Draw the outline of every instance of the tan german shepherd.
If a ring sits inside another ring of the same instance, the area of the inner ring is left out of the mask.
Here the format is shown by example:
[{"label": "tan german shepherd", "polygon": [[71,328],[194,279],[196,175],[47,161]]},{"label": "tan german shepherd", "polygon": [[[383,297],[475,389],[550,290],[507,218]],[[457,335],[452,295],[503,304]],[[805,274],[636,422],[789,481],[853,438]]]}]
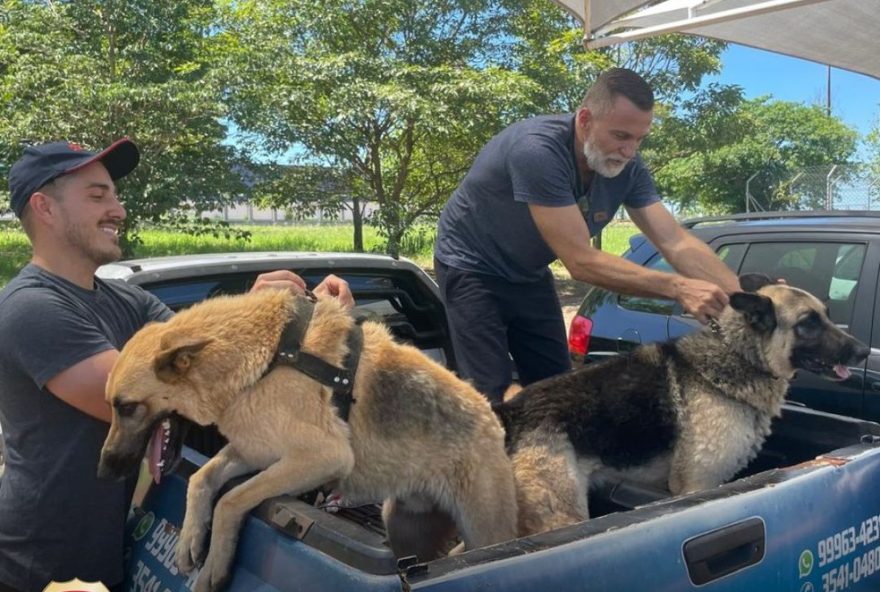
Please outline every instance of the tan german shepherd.
[{"label": "tan german shepherd", "polygon": [[[362,351],[354,380],[353,401],[347,423],[339,417],[329,388],[291,367],[272,364],[285,325],[297,315],[302,298],[282,291],[267,290],[252,294],[215,298],[183,311],[165,323],[148,325],[134,336],[123,349],[107,381],[107,399],[113,409],[112,424],[101,455],[99,474],[120,476],[137,469],[153,432],[160,432],[178,415],[203,425],[215,424],[230,443],[191,477],[177,555],[178,566],[187,573],[205,558],[196,586],[197,591],[217,590],[226,584],[240,526],[247,512],[265,499],[282,494],[299,494],[328,484],[349,500],[368,502],[386,500],[383,513],[391,546],[397,556],[417,555],[424,561],[440,556],[458,531],[467,549],[515,538],[517,513],[512,467],[504,447],[504,433],[485,396],[413,347],[396,343],[382,324],[364,322]],[[301,349],[336,366],[342,365],[354,320],[334,298],[318,300]],[[261,471],[220,498],[211,521],[211,499],[228,479],[257,470]],[[205,539],[211,523],[210,549],[205,557]]]},{"label": "tan german shepherd", "polygon": [[791,379],[799,368],[841,379],[850,375],[846,365],[858,365],[870,350],[830,322],[824,305],[812,295],[795,287],[766,283],[755,293],[736,293],[715,326],[668,343],[641,346],[630,353],[589,365],[580,369],[530,385],[497,408],[507,431],[509,451],[513,459],[520,513],[519,535],[526,535],[561,527],[589,518],[587,494],[591,479],[600,474],[621,477],[679,494],[715,487],[733,476],[756,456],[769,432],[772,418],[779,415]]}]

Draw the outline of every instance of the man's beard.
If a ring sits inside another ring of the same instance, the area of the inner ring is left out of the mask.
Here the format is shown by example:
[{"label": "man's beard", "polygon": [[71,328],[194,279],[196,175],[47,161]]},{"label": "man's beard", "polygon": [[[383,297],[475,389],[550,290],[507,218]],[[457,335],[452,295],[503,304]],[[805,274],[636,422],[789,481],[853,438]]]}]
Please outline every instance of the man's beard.
[{"label": "man's beard", "polygon": [[618,157],[612,157],[604,153],[587,139],[584,142],[583,151],[589,168],[598,174],[604,177],[611,178],[615,177],[623,171],[629,160],[623,160]]},{"label": "man's beard", "polygon": [[78,250],[91,261],[98,266],[116,261],[121,258],[122,252],[118,244],[109,243],[104,245],[99,243],[100,238],[97,234],[101,230],[91,231],[81,224],[69,224],[65,232],[67,241],[70,246]]}]

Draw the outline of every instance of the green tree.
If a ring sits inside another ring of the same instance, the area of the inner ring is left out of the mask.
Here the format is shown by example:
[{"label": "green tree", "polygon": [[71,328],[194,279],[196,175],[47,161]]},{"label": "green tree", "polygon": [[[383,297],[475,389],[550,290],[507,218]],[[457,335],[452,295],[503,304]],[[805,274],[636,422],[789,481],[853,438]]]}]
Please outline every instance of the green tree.
[{"label": "green tree", "polygon": [[871,181],[869,187],[871,203],[877,203],[880,199],[880,117],[879,115],[873,127],[866,137],[866,146],[868,153],[867,162],[868,172],[868,176]]},{"label": "green tree", "polygon": [[517,38],[517,43],[512,46],[506,64],[537,82],[534,102],[545,112],[573,112],[580,104],[586,90],[601,71],[614,66],[629,68],[639,73],[651,84],[658,102],[658,114],[667,106],[674,106],[683,92],[696,92],[706,75],[719,72],[721,68],[720,56],[727,44],[694,36],[667,35],[595,50],[585,50],[583,46],[583,29],[580,23],[556,4],[543,0],[527,0],[523,6],[512,11],[510,23],[512,32]]},{"label": "green tree", "polygon": [[299,167],[279,169],[287,180],[270,182],[260,194],[275,206],[298,203],[293,209],[306,212],[323,201],[339,207],[345,190],[355,200],[376,202],[380,207],[373,219],[387,239],[387,250],[395,255],[404,234],[420,216],[436,215],[488,138],[514,120],[539,113],[574,110],[597,72],[615,64],[630,67],[647,76],[662,100],[671,100],[678,91],[696,89],[705,74],[718,71],[723,44],[690,37],[666,37],[593,52],[583,51],[579,24],[547,0],[447,0],[438,3],[421,0],[227,1],[222,29],[227,95],[233,120],[247,135],[277,156],[295,147],[299,164],[321,165],[345,182],[320,184],[335,191],[317,191],[306,185]]},{"label": "green tree", "polygon": [[[225,114],[221,89],[212,77],[212,37],[208,34],[216,24],[212,0],[179,0],[175,2],[155,2],[151,0],[78,0],[74,2],[0,0],[0,160],[3,179],[25,143],[69,139],[93,148],[102,147],[120,136],[129,135],[142,149],[142,162],[135,172],[119,184],[128,213],[126,238],[133,238],[137,224],[166,218],[172,213],[211,210],[244,191],[234,165],[240,160],[232,148],[223,144],[227,134],[221,121]],[[181,225],[179,214],[173,218]]]},{"label": "green tree", "polygon": [[746,183],[758,207],[765,209],[786,209],[821,205],[821,196],[802,189],[796,191],[791,181],[799,171],[809,166],[846,163],[855,153],[858,133],[836,117],[827,115],[822,108],[764,98],[743,101],[739,89],[710,87],[704,95],[684,103],[679,111],[664,119],[644,156],[651,163],[660,192],[684,208],[695,208],[709,212],[735,212],[744,210]]},{"label": "green tree", "polygon": [[349,170],[312,164],[296,165],[282,165],[271,163],[258,165],[253,168],[260,179],[254,184],[253,199],[259,206],[282,209],[288,218],[296,220],[313,219],[320,209],[321,216],[330,219],[337,219],[345,209],[351,212],[354,230],[353,243],[355,251],[362,252],[364,248],[363,229],[367,192],[359,178]]},{"label": "green tree", "polygon": [[[506,9],[491,0],[450,0],[439,2],[404,0],[337,0],[229,1],[221,33],[228,104],[235,123],[258,144],[278,156],[293,148],[299,157],[294,162],[328,168],[341,181],[350,198],[375,202],[379,208],[372,220],[387,240],[386,251],[396,256],[403,236],[419,217],[436,215],[469,166],[482,143],[504,125],[531,111],[528,95],[534,85],[526,77],[498,65],[497,54],[510,40],[506,32]],[[295,175],[280,185],[285,192],[268,189],[263,196],[279,205],[285,202],[318,203],[323,195],[339,202],[340,183],[330,183],[333,194],[291,184],[302,177]]]}]

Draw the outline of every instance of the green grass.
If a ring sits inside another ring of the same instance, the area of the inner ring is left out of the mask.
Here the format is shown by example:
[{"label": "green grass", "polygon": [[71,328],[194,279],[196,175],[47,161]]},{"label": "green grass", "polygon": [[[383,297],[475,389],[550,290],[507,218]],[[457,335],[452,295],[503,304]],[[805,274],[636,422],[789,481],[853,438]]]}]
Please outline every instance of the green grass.
[{"label": "green grass", "polygon": [[[351,225],[261,226],[238,226],[252,233],[249,241],[219,236],[193,236],[167,230],[153,229],[142,230],[140,235],[143,242],[136,250],[135,256],[142,257],[198,253],[238,251],[333,251],[352,252],[353,232]],[[30,246],[25,234],[14,226],[2,226],[0,230],[0,287],[4,286],[30,259]],[[419,227],[404,240],[401,246],[401,253],[423,267],[431,268],[435,229],[434,225],[424,225]],[[615,222],[603,231],[603,250],[615,254],[621,254],[628,246],[629,237],[637,231],[632,224]],[[366,251],[381,251],[382,239],[374,227],[364,227],[364,243]],[[566,275],[564,268],[557,262],[552,265],[554,273]]]},{"label": "green grass", "polygon": [[0,228],[0,286],[4,285],[27,263],[30,258],[30,245],[26,236],[22,231],[14,228],[4,226]]},{"label": "green grass", "polygon": [[[197,253],[240,251],[351,251],[353,243],[353,228],[349,225],[303,225],[301,226],[244,226],[236,227],[251,232],[250,240],[239,239],[208,235],[194,236],[157,229],[144,230],[139,234],[143,244],[137,247],[136,256],[143,257]],[[366,251],[375,251],[383,242],[373,227],[364,227],[364,246]]]},{"label": "green grass", "polygon": [[[602,250],[615,255],[622,255],[629,247],[629,241],[630,237],[639,232],[635,225],[630,222],[622,222],[616,221],[609,224],[602,232]],[[551,264],[551,269],[555,276],[563,278],[570,278],[570,276],[562,264],[558,260]]]},{"label": "green grass", "polygon": [[630,222],[614,222],[604,229],[602,235],[602,250],[612,254],[619,255],[623,254],[629,247],[629,239],[639,232],[636,226]]}]

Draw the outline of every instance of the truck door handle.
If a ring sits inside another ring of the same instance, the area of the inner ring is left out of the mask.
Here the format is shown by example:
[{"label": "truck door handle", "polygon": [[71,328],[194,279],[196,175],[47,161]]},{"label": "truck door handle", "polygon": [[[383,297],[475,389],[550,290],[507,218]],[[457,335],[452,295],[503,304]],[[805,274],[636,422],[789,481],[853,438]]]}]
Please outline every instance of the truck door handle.
[{"label": "truck door handle", "polygon": [[765,547],[765,526],[762,519],[755,517],[700,535],[685,542],[683,546],[683,551],[690,579],[694,585],[701,585],[760,562],[764,555]]}]

